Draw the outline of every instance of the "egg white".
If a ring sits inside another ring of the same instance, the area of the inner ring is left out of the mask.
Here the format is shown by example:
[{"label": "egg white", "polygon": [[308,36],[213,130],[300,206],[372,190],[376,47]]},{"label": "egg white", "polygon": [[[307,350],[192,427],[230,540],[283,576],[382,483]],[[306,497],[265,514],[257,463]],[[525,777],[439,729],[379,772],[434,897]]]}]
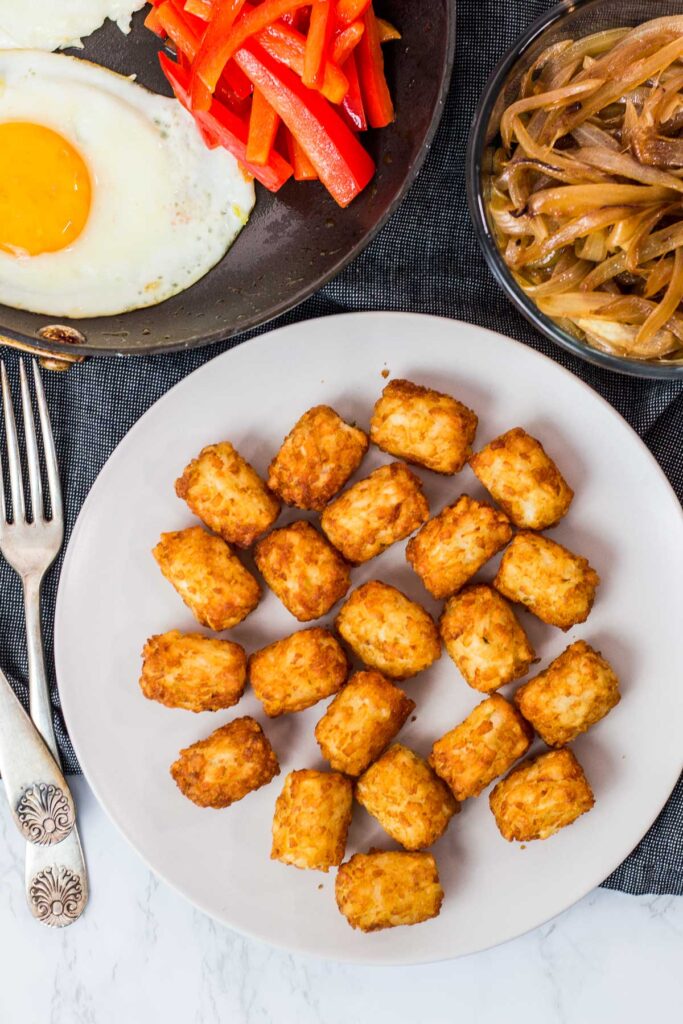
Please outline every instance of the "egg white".
[{"label": "egg white", "polygon": [[129,32],[132,13],[142,8],[146,0],[20,0],[0,0],[0,49],[21,48],[33,48],[52,50],[73,46],[82,46],[81,39],[99,28],[107,18],[115,21],[123,32]]},{"label": "egg white", "polygon": [[253,182],[247,179],[234,158],[224,149],[207,150],[191,118],[175,100],[156,95],[131,81],[86,61],[59,54],[18,50],[0,52],[0,121],[26,121],[47,126],[62,135],[77,149],[89,168],[92,187],[91,209],[84,230],[71,245],[59,251],[32,256],[15,256],[0,250],[0,303],[36,312],[75,318],[114,314],[159,303],[193,284],[221,259],[248,219],[255,200]]}]

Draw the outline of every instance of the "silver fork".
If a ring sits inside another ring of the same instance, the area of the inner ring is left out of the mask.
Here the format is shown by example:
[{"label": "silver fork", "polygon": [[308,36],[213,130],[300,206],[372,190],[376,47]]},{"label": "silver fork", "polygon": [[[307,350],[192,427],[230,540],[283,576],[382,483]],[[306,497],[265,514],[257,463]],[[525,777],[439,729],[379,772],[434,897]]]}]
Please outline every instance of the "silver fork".
[{"label": "silver fork", "polygon": [[[22,359],[20,363],[20,382],[30,500],[32,512],[31,521],[27,518],[19,448],[10,387],[4,362],[0,366],[9,484],[12,508],[12,521],[8,522],[0,464],[0,551],[22,579],[27,640],[30,712],[34,723],[59,765],[59,755],[52,722],[52,711],[46,674],[42,639],[40,597],[43,578],[62,546],[64,533],[62,499],[56,452],[47,405],[37,364],[33,361],[33,374],[45,460],[51,516],[48,520],[44,504],[39,454],[27,375]],[[82,913],[88,898],[88,879],[78,832],[76,827],[56,846],[26,845],[26,895],[30,910],[37,919],[48,925],[62,927],[73,923]]]}]

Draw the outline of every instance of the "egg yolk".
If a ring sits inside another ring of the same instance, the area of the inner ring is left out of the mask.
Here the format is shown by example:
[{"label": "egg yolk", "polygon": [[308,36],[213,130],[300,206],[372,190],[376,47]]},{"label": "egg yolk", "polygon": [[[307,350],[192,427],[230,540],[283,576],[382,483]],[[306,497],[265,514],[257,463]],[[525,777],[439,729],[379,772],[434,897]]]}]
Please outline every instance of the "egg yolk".
[{"label": "egg yolk", "polygon": [[57,251],[73,243],[83,230],[89,214],[91,199],[91,183],[88,169],[81,156],[68,141],[56,132],[44,126],[22,122],[0,122],[0,249],[15,255],[35,255]]}]

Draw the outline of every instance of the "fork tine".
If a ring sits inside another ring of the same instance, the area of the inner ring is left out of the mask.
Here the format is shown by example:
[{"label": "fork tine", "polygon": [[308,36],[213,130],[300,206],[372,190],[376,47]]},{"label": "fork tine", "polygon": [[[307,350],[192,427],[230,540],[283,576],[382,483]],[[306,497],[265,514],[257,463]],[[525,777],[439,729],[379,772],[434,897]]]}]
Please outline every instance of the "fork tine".
[{"label": "fork tine", "polygon": [[5,432],[10,481],[10,492],[12,504],[13,522],[25,520],[25,509],[23,485],[21,473],[19,449],[10,387],[4,362],[3,360],[0,364],[0,370],[2,381],[2,400],[4,416]]},{"label": "fork tine", "polygon": [[20,384],[29,481],[29,485],[33,522],[44,521],[44,513],[42,487],[39,458],[31,399],[24,362],[20,359]]},{"label": "fork tine", "polygon": [[52,520],[61,521],[63,517],[62,495],[57,458],[50,418],[39,369],[36,361],[32,360],[33,371],[38,409],[41,427],[41,431],[46,462],[46,470],[52,514]]}]

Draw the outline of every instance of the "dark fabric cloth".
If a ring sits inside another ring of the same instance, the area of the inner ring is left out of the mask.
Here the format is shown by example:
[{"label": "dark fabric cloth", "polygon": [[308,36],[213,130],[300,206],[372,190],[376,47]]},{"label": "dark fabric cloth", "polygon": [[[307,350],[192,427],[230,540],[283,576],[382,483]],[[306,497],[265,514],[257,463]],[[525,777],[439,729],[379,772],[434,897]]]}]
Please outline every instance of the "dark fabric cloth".
[{"label": "dark fabric cloth", "polygon": [[[169,388],[201,364],[253,335],[296,320],[344,311],[380,309],[418,311],[467,320],[517,338],[570,368],[612,404],[642,437],[660,463],[680,498],[683,493],[683,466],[680,447],[683,428],[683,384],[653,382],[623,377],[591,366],[553,347],[515,312],[488,272],[474,236],[466,206],[464,159],[469,126],[487,76],[502,55],[532,20],[553,4],[547,0],[463,0],[457,4],[458,38],[453,82],[440,128],[421,174],[402,205],[376,239],[338,278],[298,308],[259,330],[203,351],[130,360],[92,360],[61,375],[44,375],[60,455],[69,531],[98,472],[129,428]],[[683,787],[680,783],[654,826],[624,864],[608,878],[604,885],[632,893],[683,893]],[[0,560],[0,662],[23,700],[26,696],[26,661],[22,606],[18,579],[5,563]],[[44,616],[48,660],[51,664],[54,609],[60,562],[50,572],[44,591]],[[59,697],[52,678],[55,724],[66,771],[74,773],[80,770],[61,717]],[[17,388],[17,356],[4,350],[13,384]]]}]

